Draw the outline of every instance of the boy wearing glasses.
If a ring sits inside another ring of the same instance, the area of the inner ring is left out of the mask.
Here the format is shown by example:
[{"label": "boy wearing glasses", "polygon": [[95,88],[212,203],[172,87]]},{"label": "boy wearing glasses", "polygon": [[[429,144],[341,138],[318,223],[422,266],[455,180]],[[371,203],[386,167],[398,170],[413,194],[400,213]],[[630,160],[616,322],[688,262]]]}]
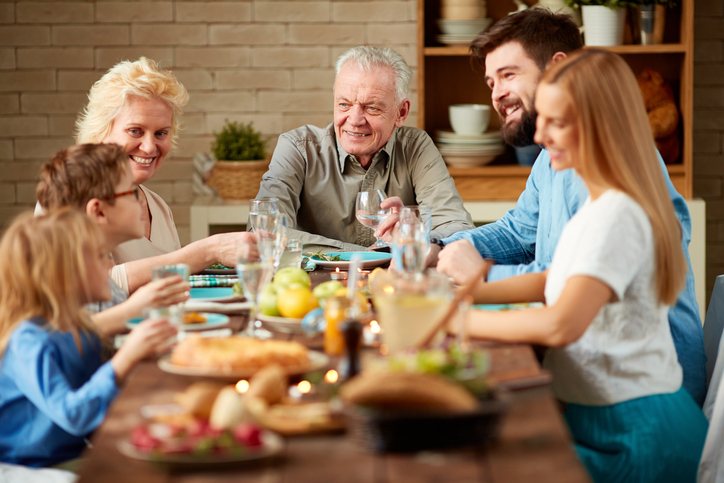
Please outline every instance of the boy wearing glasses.
[{"label": "boy wearing glasses", "polygon": [[[139,189],[133,178],[127,155],[120,146],[113,144],[84,144],[71,146],[60,151],[42,166],[36,193],[38,200],[44,211],[70,206],[83,211],[100,227],[106,242],[106,250],[110,253],[117,245],[143,236],[142,209],[139,199]],[[128,297],[125,291],[109,277],[112,301],[92,304],[86,307],[94,313],[93,319],[104,335],[111,335],[125,330],[125,320],[141,316],[144,308],[165,306],[182,302],[188,298],[188,286],[179,276],[151,282],[141,287]],[[164,260],[159,260],[157,264],[163,264]]]}]

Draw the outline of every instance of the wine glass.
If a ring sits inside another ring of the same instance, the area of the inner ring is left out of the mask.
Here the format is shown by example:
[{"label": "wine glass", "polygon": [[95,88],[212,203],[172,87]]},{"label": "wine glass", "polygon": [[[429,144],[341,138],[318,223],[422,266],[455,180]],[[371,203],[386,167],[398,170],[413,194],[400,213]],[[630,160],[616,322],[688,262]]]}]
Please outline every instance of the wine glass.
[{"label": "wine glass", "polygon": [[273,266],[271,263],[256,259],[252,259],[246,258],[239,250],[236,268],[240,283],[244,294],[251,304],[248,323],[245,334],[252,337],[263,338],[271,337],[271,333],[261,328],[261,324],[257,317],[262,291],[270,281],[273,271]]},{"label": "wine glass", "polygon": [[395,267],[403,273],[413,278],[420,278],[425,268],[428,254],[430,250],[430,239],[425,224],[416,218],[408,217],[406,218],[401,218],[397,225],[393,231],[393,239],[391,250],[394,261]]},{"label": "wine glass", "polygon": [[[425,231],[425,235],[429,241],[431,238],[432,216],[430,207],[425,205],[408,205],[401,208],[399,212],[399,223],[405,223],[409,221],[418,221],[423,224]],[[430,249],[428,247],[428,255]]]},{"label": "wine glass", "polygon": [[250,200],[249,205],[249,224],[252,232],[255,232],[256,220],[257,216],[261,214],[274,214],[278,213],[278,198],[274,197],[263,197]]},{"label": "wine glass", "polygon": [[[358,192],[356,199],[356,218],[361,224],[374,230],[390,215],[390,209],[381,209],[380,204],[386,197],[382,190],[375,190]],[[379,248],[388,246],[388,244],[378,237],[375,242],[368,248]]]},{"label": "wine glass", "polygon": [[256,215],[255,224],[255,234],[260,258],[264,262],[269,262],[273,268],[272,274],[276,272],[287,243],[288,237],[288,224],[287,217],[280,212],[275,214],[260,214]]}]

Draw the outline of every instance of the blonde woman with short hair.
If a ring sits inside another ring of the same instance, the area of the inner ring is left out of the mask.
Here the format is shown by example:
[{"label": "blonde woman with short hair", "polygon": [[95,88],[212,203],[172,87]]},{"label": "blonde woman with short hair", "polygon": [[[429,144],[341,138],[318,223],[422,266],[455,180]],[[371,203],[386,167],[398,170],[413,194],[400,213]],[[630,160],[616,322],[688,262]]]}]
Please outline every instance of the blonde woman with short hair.
[{"label": "blonde woman with short hair", "polygon": [[[143,237],[122,243],[113,250],[114,266],[111,277],[128,294],[151,280],[150,269],[152,263],[188,263],[195,273],[216,263],[234,267],[236,247],[239,243],[255,244],[251,233],[232,233],[216,235],[192,243],[182,248],[171,209],[161,197],[143,185],[153,178],[175,146],[180,128],[180,119],[189,94],[172,72],[161,68],[153,60],[142,57],[135,61],[122,61],[110,69],[90,90],[88,104],[79,115],[76,125],[76,142],[81,143],[114,143],[120,145],[127,154],[135,182],[140,187],[139,200],[142,206]],[[142,261],[130,267],[126,262]]]},{"label": "blonde woman with short hair", "polygon": [[596,482],[695,482],[708,423],[701,410],[682,386],[682,373],[667,320],[667,310],[684,286],[687,267],[681,244],[681,230],[668,195],[642,99],[633,73],[620,56],[603,50],[585,49],[548,68],[536,90],[535,107],[538,113],[535,140],[549,151],[553,170],[574,169],[588,188],[590,198],[565,226],[548,271],[477,285],[474,295],[477,303],[544,302],[545,307],[503,312],[474,311],[469,320],[469,332],[475,336],[504,341],[524,342],[549,346],[543,365],[553,373],[553,393],[565,404],[565,415],[580,457]]}]

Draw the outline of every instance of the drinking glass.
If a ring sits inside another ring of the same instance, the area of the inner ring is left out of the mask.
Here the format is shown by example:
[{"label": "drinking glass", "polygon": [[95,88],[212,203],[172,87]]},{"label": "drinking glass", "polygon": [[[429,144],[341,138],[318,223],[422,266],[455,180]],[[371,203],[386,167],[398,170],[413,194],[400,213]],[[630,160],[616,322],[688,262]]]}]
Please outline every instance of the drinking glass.
[{"label": "drinking glass", "polygon": [[403,273],[414,278],[420,278],[426,266],[427,257],[430,250],[430,240],[427,229],[423,223],[415,218],[400,219],[393,232],[393,242],[391,248],[392,256],[394,260],[395,267]]},{"label": "drinking glass", "polygon": [[288,239],[286,245],[284,252],[282,254],[278,269],[289,267],[300,268],[302,261],[302,242],[298,239]]},{"label": "drinking glass", "polygon": [[412,346],[417,346],[441,320],[453,299],[453,287],[448,277],[433,271],[429,271],[416,279],[412,279],[402,274],[388,273],[386,277],[375,278],[370,285],[379,323],[382,329],[382,341],[387,347],[390,354]]},{"label": "drinking glass", "polygon": [[[157,307],[151,308],[144,314],[151,318],[168,318],[169,322],[179,329],[179,337],[181,337],[181,328],[183,325],[184,302],[166,307]],[[174,264],[170,265],[158,265],[151,268],[152,281],[154,281],[169,277],[180,275],[185,283],[189,283],[189,276],[190,270],[188,264]]]},{"label": "drinking glass", "polygon": [[287,243],[288,237],[288,224],[286,216],[280,212],[275,214],[257,214],[255,221],[255,232],[259,256],[262,262],[267,262],[271,263],[273,269],[272,274],[276,272]]},{"label": "drinking glass", "polygon": [[255,222],[258,214],[274,214],[278,213],[278,198],[274,197],[264,197],[250,200],[249,205],[249,224],[252,232],[255,232]]},{"label": "drinking glass", "polygon": [[251,303],[249,318],[245,334],[252,337],[263,338],[268,338],[272,334],[261,328],[261,323],[257,319],[258,310],[261,296],[263,289],[271,280],[273,266],[269,261],[251,260],[239,255],[237,262],[236,268],[240,283],[245,296]]},{"label": "drinking glass", "polygon": [[429,206],[423,205],[408,205],[401,208],[399,212],[399,221],[402,223],[411,220],[415,220],[419,221],[424,225],[428,239],[430,238],[431,234],[432,221],[431,216],[431,210]]},{"label": "drinking glass", "polygon": [[[386,197],[383,191],[379,190],[363,191],[358,193],[356,199],[356,218],[361,224],[375,230],[390,214],[390,209],[381,209],[380,204]],[[368,248],[379,248],[388,246],[389,245],[380,238],[377,238],[375,242]]]}]

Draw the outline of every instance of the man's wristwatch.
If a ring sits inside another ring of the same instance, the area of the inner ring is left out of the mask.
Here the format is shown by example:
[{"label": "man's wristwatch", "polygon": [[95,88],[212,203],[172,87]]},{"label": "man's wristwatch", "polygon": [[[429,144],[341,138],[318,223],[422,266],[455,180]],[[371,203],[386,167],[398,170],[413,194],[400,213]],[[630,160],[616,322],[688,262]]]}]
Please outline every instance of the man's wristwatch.
[{"label": "man's wristwatch", "polygon": [[433,244],[437,245],[442,250],[444,247],[445,246],[442,240],[437,238],[431,238],[430,243]]}]

